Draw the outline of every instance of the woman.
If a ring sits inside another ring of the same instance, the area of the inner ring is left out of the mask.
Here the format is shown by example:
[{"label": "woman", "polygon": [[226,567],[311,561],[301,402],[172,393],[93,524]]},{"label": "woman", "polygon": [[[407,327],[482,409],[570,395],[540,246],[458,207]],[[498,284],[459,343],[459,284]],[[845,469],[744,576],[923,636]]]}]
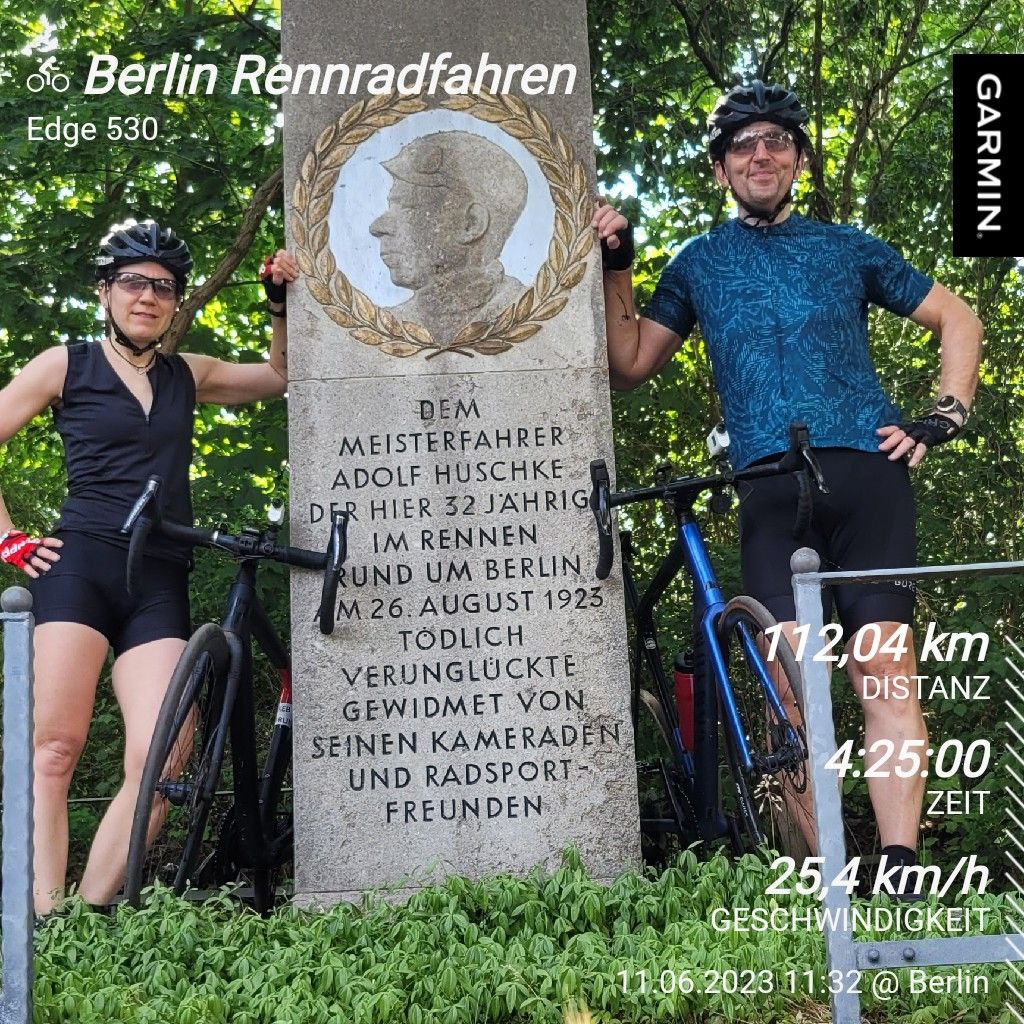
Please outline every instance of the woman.
[{"label": "woman", "polygon": [[274,323],[268,362],[242,365],[194,354],[162,355],[158,350],[184,292],[192,262],[186,245],[170,230],[148,221],[114,229],[101,245],[96,264],[99,300],[106,314],[106,333],[100,342],[50,348],[35,358],[0,393],[0,445],[49,406],[64,443],[69,489],[54,536],[36,539],[16,530],[0,494],[0,558],[31,576],[35,616],[34,893],[36,914],[49,913],[64,889],[68,850],[67,799],[72,775],[86,740],[99,676],[110,645],[114,652],[112,681],[125,726],[124,781],[97,830],[79,891],[89,904],[108,904],[121,886],[131,823],[143,766],[163,694],[190,629],[187,584],[190,550],[161,539],[150,540],[141,593],[130,598],[125,589],[127,545],[118,528],[151,474],[163,477],[167,517],[190,523],[189,469],[195,401],[231,404],[283,395],[287,384],[284,286],[299,275],[294,259],[282,249],[261,270]]}]

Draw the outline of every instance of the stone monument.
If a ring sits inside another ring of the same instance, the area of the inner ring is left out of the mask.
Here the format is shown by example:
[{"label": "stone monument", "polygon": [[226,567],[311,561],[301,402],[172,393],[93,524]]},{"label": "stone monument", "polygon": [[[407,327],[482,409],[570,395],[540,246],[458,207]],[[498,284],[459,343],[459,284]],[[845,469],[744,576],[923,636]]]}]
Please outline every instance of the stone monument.
[{"label": "stone monument", "polygon": [[[599,253],[590,226],[594,177],[585,6],[536,0],[514,9],[466,0],[411,7],[356,0],[340,10],[326,0],[287,0],[283,8],[284,60],[292,69],[342,67],[348,88],[284,96],[287,238],[303,272],[289,299],[292,543],[322,547],[331,510],[344,507],[354,514],[334,636],[322,638],[313,623],[320,583],[307,573],[293,579],[294,749],[296,894],[302,902],[326,904],[384,884],[412,889],[451,873],[474,875],[557,866],[562,849],[573,844],[595,876],[606,880],[639,861],[639,829],[621,584],[595,580],[596,534],[588,504],[590,459],[612,453]],[[350,88],[360,67],[368,88]]]}]

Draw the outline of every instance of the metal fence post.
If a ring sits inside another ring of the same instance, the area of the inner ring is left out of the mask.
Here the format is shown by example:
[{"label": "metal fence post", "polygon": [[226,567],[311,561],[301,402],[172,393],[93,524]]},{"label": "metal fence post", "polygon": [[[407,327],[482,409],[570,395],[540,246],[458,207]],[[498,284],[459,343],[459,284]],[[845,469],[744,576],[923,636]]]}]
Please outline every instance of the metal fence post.
[{"label": "metal fence post", "polygon": [[[813,660],[823,645],[821,587],[834,584],[861,584],[884,579],[940,579],[975,576],[992,576],[1024,573],[1024,561],[821,573],[817,553],[804,547],[792,555],[793,586],[798,624],[809,627],[808,643],[801,662],[814,804],[824,879],[834,878],[846,863],[841,800],[834,775],[825,768],[825,762],[836,751],[829,672],[825,662]],[[841,971],[831,998],[834,1024],[860,1024],[860,995],[846,989],[858,971],[867,972],[882,969],[1023,961],[1024,933],[987,934],[928,939],[856,940],[848,915],[850,902],[843,889],[837,897],[830,886],[824,900],[825,908],[846,908],[840,915],[846,924],[824,931],[829,970]],[[1016,1019],[1024,1022],[1024,1018],[1014,1009]]]},{"label": "metal fence post", "polygon": [[[804,574],[814,574],[820,571],[820,558],[814,550],[802,547],[791,557],[797,620],[809,627],[808,640],[800,666],[804,689],[805,723],[812,780],[812,795],[820,857],[824,857],[824,869],[846,863],[846,852],[840,793],[825,765],[836,749],[829,662],[814,659],[824,645],[822,591],[819,581],[800,578]],[[825,931],[827,971],[839,973],[840,984],[832,999],[833,1024],[860,1024],[859,997],[853,992],[857,966],[849,922],[850,897],[841,886],[828,886],[823,902],[824,911],[832,915],[838,925]]]},{"label": "metal fence post", "polygon": [[3,631],[3,734],[2,923],[3,987],[0,999],[0,1020],[5,1024],[30,1024],[32,1016],[33,954],[33,802],[32,779],[33,747],[32,597],[23,587],[13,587],[3,592],[0,602]]}]

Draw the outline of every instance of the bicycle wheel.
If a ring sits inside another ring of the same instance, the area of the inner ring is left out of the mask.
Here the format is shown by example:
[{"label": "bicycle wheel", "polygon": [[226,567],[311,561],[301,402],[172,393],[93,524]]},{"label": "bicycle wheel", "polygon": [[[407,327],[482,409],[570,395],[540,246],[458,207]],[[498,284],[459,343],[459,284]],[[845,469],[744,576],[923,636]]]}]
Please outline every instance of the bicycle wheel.
[{"label": "bicycle wheel", "polygon": [[[733,731],[724,724],[727,760],[733,783],[736,817],[749,843],[755,848],[765,846],[800,860],[811,852],[807,838],[815,835],[808,777],[808,753],[804,726],[802,681],[795,656],[787,640],[780,635],[775,659],[769,666],[756,643],[776,622],[765,607],[753,599],[745,596],[731,599],[718,619],[718,639],[727,661],[729,677],[744,735],[753,763],[749,771],[743,771],[740,754]],[[788,690],[792,695],[793,719],[773,708],[757,667],[767,668],[775,684],[775,692],[785,701]]]},{"label": "bicycle wheel", "polygon": [[192,878],[194,868],[210,847],[207,826],[223,758],[232,697],[228,685],[230,657],[226,636],[219,626],[207,623],[193,634],[175,668],[159,712],[142,778],[131,830],[124,893],[126,901],[137,907],[142,889],[160,880],[182,895]]}]

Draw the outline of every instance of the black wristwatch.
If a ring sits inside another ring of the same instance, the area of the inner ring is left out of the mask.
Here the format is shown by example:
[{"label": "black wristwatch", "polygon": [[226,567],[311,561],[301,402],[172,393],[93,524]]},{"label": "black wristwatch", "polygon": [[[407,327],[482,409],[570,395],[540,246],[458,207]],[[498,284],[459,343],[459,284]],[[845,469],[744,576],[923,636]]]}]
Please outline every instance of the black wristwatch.
[{"label": "black wristwatch", "polygon": [[950,393],[937,398],[934,407],[935,411],[947,416],[952,413],[958,414],[961,418],[961,426],[967,421],[969,414],[968,410],[962,402]]}]

